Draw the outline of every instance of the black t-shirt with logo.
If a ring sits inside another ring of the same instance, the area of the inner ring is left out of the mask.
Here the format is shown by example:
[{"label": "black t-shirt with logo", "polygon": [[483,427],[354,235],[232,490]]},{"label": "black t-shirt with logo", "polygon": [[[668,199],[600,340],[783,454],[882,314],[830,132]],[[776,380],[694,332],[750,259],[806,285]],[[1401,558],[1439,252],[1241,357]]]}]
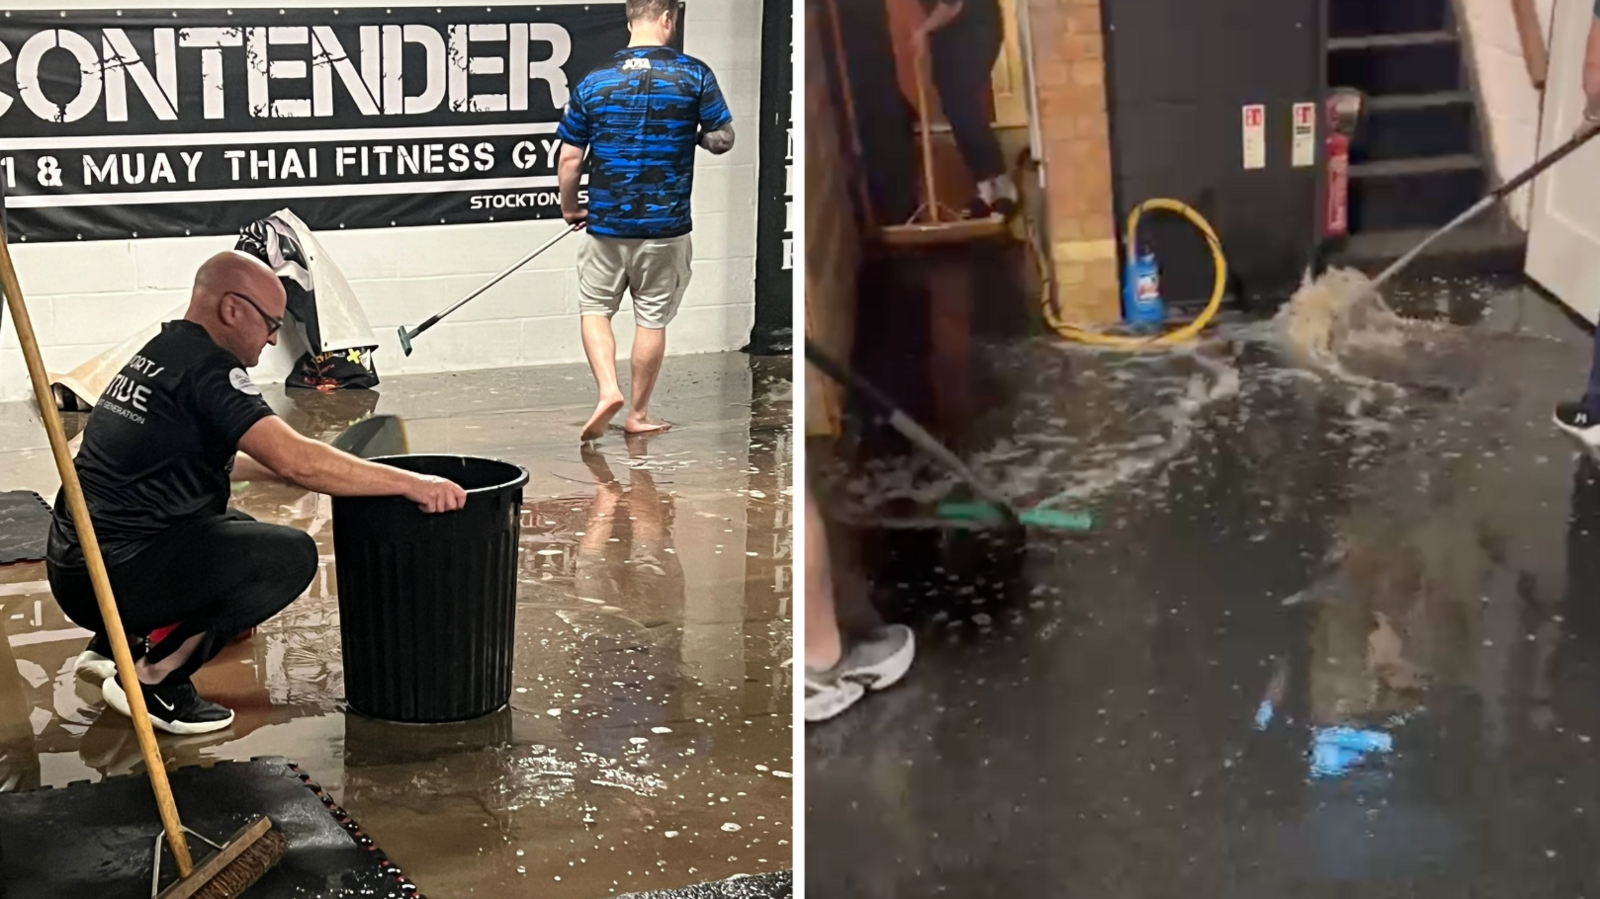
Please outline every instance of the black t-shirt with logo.
[{"label": "black t-shirt with logo", "polygon": [[[201,325],[181,319],[163,324],[161,332],[141,349],[112,380],[91,412],[75,464],[103,556],[109,565],[129,561],[166,530],[186,521],[225,513],[230,495],[230,475],[239,440],[254,423],[273,413],[235,356],[215,343]],[[85,564],[65,497],[58,492],[47,556],[57,566],[79,567]]]}]

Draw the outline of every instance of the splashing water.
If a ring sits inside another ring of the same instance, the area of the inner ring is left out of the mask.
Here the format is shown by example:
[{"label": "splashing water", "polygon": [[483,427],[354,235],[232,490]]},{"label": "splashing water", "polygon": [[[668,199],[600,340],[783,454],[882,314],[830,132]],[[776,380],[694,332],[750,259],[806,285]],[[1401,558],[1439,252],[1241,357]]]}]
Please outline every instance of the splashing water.
[{"label": "splashing water", "polygon": [[[1449,399],[1477,384],[1484,337],[1462,326],[1410,317],[1395,311],[1361,272],[1339,267],[1305,282],[1270,322],[1222,324],[1202,343],[1144,354],[1103,352],[1053,341],[1000,350],[995,367],[1008,373],[1004,383],[1020,395],[1008,409],[1015,428],[966,459],[1005,495],[1028,507],[1077,508],[1116,493],[1129,493],[1159,503],[1169,488],[1168,468],[1192,452],[1196,438],[1221,416],[1251,417],[1256,395],[1332,378],[1330,395],[1340,403],[1339,428],[1355,459],[1379,450],[1408,394]],[[879,525],[911,509],[910,524],[924,523],[914,513],[964,490],[959,480],[925,457],[875,459],[841,479],[838,512],[846,518]],[[1460,283],[1442,281],[1398,290],[1402,309],[1424,300],[1428,314],[1446,315],[1462,294]],[[1271,347],[1276,361],[1258,365],[1244,349],[1249,346]],[[1073,383],[1073,399],[1065,411],[1058,384]]]},{"label": "splashing water", "polygon": [[1278,341],[1294,363],[1358,383],[1386,382],[1394,385],[1459,390],[1474,382],[1479,363],[1468,345],[1467,330],[1447,324],[1405,317],[1395,312],[1373,288],[1372,282],[1362,272],[1338,267],[1315,279],[1308,278],[1273,320]]}]

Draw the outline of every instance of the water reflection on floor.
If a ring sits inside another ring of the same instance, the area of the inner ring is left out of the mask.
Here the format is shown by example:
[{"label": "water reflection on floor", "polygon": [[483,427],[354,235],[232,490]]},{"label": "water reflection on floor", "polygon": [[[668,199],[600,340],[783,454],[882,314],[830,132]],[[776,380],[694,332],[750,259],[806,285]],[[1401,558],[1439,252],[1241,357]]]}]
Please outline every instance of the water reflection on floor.
[{"label": "water reflection on floor", "polygon": [[[860,555],[858,576],[885,615],[916,627],[920,656],[904,684],[807,733],[807,882],[815,896],[1571,897],[1600,894],[1600,615],[1600,470],[1550,425],[1551,406],[1583,389],[1589,338],[1530,290],[1437,289],[1436,317],[1476,323],[1470,340],[1482,366],[1463,381],[1408,390],[1335,381],[1285,367],[1250,325],[1225,326],[1198,352],[1141,356],[1087,352],[1047,339],[986,342],[969,357],[975,402],[964,418],[973,461],[1019,499],[1094,512],[1098,528],[1087,536],[1033,532],[1025,547],[972,534],[879,528],[873,522],[953,489],[938,473],[891,453],[833,475],[828,503]],[[883,379],[931,364],[884,350]],[[1432,360],[1409,359],[1393,370],[1432,369]]]},{"label": "water reflection on floor", "polygon": [[[269,398],[295,428],[326,440],[373,410],[405,416],[412,451],[474,454],[522,464],[531,472],[523,506],[515,684],[510,708],[467,724],[421,727],[386,724],[344,714],[330,502],[277,485],[239,489],[234,503],[254,516],[306,529],[322,546],[323,564],[307,595],[200,673],[201,692],[237,710],[236,723],[220,735],[161,739],[168,758],[181,765],[265,755],[289,756],[317,778],[426,893],[437,896],[595,897],[791,868],[791,361],[722,354],[668,359],[652,409],[678,425],[668,434],[627,440],[619,430],[583,451],[575,438],[592,404],[586,367],[562,366],[391,378],[376,392],[280,394]],[[73,677],[72,663],[85,638],[53,605],[40,563],[0,568],[0,616],[10,640],[0,642],[2,788],[25,789],[143,771],[130,726],[117,714],[104,715],[98,688]],[[39,426],[15,403],[0,408],[0,465],[8,489],[27,488],[52,498],[56,481]]]}]

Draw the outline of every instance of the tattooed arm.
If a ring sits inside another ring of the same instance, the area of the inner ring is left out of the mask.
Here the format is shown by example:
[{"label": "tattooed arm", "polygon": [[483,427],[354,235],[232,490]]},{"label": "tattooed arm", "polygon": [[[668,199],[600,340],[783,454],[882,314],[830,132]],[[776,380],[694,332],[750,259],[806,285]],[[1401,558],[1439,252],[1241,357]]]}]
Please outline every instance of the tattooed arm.
[{"label": "tattooed arm", "polygon": [[729,152],[735,144],[735,135],[732,121],[715,130],[701,132],[698,144],[716,156]]},{"label": "tattooed arm", "polygon": [[699,107],[699,145],[715,155],[721,155],[730,151],[736,141],[732,122],[733,118],[714,74],[708,67],[703,69]]}]

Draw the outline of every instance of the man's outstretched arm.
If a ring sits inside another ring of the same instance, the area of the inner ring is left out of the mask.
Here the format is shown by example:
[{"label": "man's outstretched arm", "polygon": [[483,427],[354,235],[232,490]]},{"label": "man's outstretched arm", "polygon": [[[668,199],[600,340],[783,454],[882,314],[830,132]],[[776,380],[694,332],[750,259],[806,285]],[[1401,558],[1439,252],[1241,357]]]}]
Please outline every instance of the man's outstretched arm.
[{"label": "man's outstretched arm", "polygon": [[248,454],[241,451],[236,453],[233,467],[230,474],[230,481],[270,481],[287,482],[276,472],[252,458]]},{"label": "man's outstretched arm", "polygon": [[275,474],[278,479],[314,491],[334,496],[405,496],[429,512],[452,511],[461,508],[467,499],[464,489],[446,479],[416,474],[394,467],[367,461],[301,435],[276,416],[267,416],[251,426],[240,440],[239,450],[251,460],[246,469],[256,464]]},{"label": "man's outstretched arm", "polygon": [[735,141],[735,133],[731,120],[718,129],[702,132],[698,143],[714,155],[720,155],[728,152],[733,148]]}]

